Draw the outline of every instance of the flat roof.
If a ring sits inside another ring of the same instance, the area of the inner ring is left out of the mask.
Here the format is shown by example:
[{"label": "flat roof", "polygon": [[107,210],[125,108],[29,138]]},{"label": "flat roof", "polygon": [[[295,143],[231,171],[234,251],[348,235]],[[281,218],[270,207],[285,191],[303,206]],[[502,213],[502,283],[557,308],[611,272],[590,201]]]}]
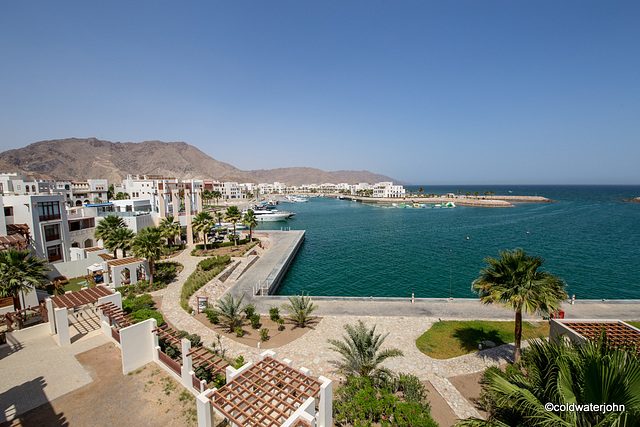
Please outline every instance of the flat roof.
[{"label": "flat roof", "polygon": [[136,263],[144,261],[144,259],[135,257],[129,257],[127,258],[115,259],[108,261],[107,262],[108,266],[118,266]]}]

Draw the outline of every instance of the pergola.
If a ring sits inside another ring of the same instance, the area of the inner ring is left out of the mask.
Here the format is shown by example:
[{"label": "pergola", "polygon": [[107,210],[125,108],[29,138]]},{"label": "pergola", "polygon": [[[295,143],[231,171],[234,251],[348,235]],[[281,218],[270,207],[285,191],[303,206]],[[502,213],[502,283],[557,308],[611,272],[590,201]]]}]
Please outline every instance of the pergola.
[{"label": "pergola", "polygon": [[626,324],[621,322],[611,323],[613,322],[563,322],[563,324],[577,333],[586,338],[593,341],[598,340],[601,334],[604,333],[608,341],[612,343],[615,347],[627,346],[635,344],[640,345],[640,332]]},{"label": "pergola", "polygon": [[12,248],[23,250],[27,249],[30,239],[29,228],[27,224],[6,224],[7,236],[0,236],[0,250],[4,250]]},{"label": "pergola", "polygon": [[233,424],[245,427],[273,427],[280,426],[310,397],[316,397],[320,391],[321,383],[301,372],[269,356],[266,356],[223,387],[213,393],[208,397],[213,407],[226,417]]},{"label": "pergola", "polygon": [[[142,258],[132,257],[126,257],[128,258],[115,259],[106,261],[107,269],[110,274],[110,279],[113,286],[117,288],[124,285],[135,284],[140,280],[147,280],[149,277],[149,268],[148,261]],[[123,280],[123,273],[125,278]],[[126,273],[128,270],[128,276]]]},{"label": "pergola", "polygon": [[97,302],[99,298],[112,295],[113,291],[103,286],[95,286],[97,287],[82,289],[82,290],[65,294],[51,298],[52,303],[54,304],[55,308],[74,308],[83,305]]}]

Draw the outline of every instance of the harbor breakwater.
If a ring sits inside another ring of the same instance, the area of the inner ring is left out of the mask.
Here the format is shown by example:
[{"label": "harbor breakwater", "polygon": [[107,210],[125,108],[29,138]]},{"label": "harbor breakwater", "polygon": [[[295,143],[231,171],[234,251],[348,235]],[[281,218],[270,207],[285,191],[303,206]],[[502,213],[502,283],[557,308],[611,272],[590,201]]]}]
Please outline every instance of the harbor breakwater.
[{"label": "harbor breakwater", "polygon": [[[451,197],[439,197],[409,196],[402,198],[379,198],[355,196],[342,196],[347,200],[353,200],[358,202],[380,204],[407,203],[430,204],[439,204],[453,202],[457,205],[473,207],[488,207],[495,208],[514,207],[513,203],[554,203],[557,201],[539,196],[467,196],[455,195]],[[337,195],[332,195],[332,197],[337,197]]]}]

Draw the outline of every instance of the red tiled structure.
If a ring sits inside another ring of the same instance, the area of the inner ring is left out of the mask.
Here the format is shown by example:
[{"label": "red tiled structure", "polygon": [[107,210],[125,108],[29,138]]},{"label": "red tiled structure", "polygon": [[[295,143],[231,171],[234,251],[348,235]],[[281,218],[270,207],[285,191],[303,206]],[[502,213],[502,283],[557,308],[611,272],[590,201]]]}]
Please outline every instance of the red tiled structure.
[{"label": "red tiled structure", "polygon": [[597,341],[604,332],[608,341],[616,347],[636,346],[640,352],[640,329],[634,327],[620,320],[573,320],[551,319],[550,328],[550,339],[557,341],[560,336],[564,335],[573,341],[581,344],[587,340]]},{"label": "red tiled structure", "polygon": [[55,308],[72,308],[87,304],[93,303],[97,302],[99,298],[112,295],[113,291],[103,286],[98,286],[86,289],[50,298]]}]

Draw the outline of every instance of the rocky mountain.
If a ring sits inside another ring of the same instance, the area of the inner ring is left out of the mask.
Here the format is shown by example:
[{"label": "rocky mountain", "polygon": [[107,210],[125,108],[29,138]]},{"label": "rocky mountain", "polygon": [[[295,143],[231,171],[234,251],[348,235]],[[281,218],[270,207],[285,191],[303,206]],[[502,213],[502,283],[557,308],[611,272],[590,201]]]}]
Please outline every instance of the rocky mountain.
[{"label": "rocky mountain", "polygon": [[333,182],[334,183],[345,182],[349,183],[391,181],[401,183],[393,178],[366,171],[340,171],[328,172],[313,168],[298,167],[263,170],[243,171],[229,164],[215,160],[200,150],[184,142],[145,141],[140,143],[103,141],[95,138],[71,138],[37,142],[23,148],[6,151],[0,154],[0,172],[23,172],[34,178],[47,179],[72,180],[94,178],[105,178],[112,182],[119,182],[129,174],[148,174],[187,179],[192,178],[201,178],[243,182],[271,182],[278,181],[293,185]]}]

